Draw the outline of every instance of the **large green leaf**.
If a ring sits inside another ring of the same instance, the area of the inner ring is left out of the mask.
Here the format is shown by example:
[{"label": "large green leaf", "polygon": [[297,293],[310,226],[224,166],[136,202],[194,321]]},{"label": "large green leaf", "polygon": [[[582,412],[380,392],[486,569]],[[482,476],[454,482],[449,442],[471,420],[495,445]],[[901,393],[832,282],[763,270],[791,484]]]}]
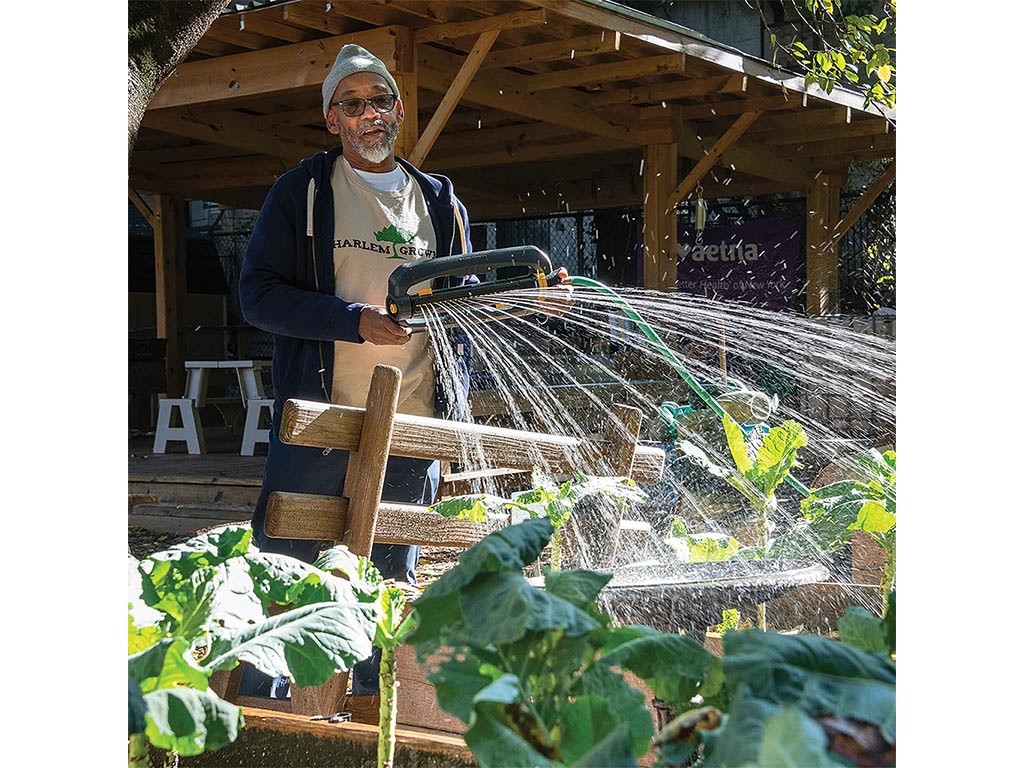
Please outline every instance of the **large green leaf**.
[{"label": "large green leaf", "polygon": [[895,667],[891,660],[833,640],[813,635],[782,635],[770,632],[728,632],[723,638],[725,676],[730,685],[748,685],[755,696],[780,703],[798,705],[807,713],[828,714],[860,720],[877,725],[887,739],[895,739]]},{"label": "large green leaf", "polygon": [[579,569],[568,571],[549,571],[545,576],[545,590],[550,594],[563,598],[578,607],[584,609],[592,604],[597,598],[603,588],[611,579],[613,574]]},{"label": "large green leaf", "polygon": [[647,752],[654,732],[653,721],[643,693],[630,685],[621,674],[606,665],[597,664],[588,668],[574,681],[573,696],[597,696],[614,705],[614,710],[619,720],[629,727],[629,739],[633,755],[639,757]]},{"label": "large green leaf", "polygon": [[483,662],[473,655],[470,649],[463,648],[458,650],[463,661],[451,659],[441,662],[435,672],[428,674],[428,678],[434,685],[438,703],[444,711],[469,724],[477,695],[502,676],[501,671],[494,667]]},{"label": "large green leaf", "polygon": [[[613,714],[608,701],[602,697],[590,695],[583,695],[566,704],[562,709],[560,720],[562,731],[559,741],[560,755],[564,762],[572,763],[581,758],[595,745],[620,728],[620,721],[617,715]],[[627,755],[631,757],[627,727],[626,749]]]},{"label": "large green leaf", "polygon": [[630,746],[629,734],[627,726],[621,725],[598,742],[588,752],[575,762],[571,763],[571,768],[634,768],[638,765],[631,751]]},{"label": "large green leaf", "polygon": [[792,420],[788,420],[769,430],[756,454],[754,468],[760,478],[759,488],[767,496],[771,496],[796,464],[797,460],[797,451],[808,444],[806,433],[800,425]]},{"label": "large green leaf", "polygon": [[181,638],[165,639],[141,652],[128,656],[128,669],[129,677],[138,683],[143,694],[159,689],[185,685],[202,690],[207,689],[209,672],[199,667],[191,653],[188,642]]},{"label": "large green leaf", "polygon": [[729,710],[729,714],[723,718],[723,724],[718,730],[698,732],[705,745],[705,759],[701,768],[751,768],[757,764],[765,723],[771,716],[782,711],[781,706],[753,697],[745,686],[740,686]]},{"label": "large green leaf", "polygon": [[683,707],[699,692],[707,698],[718,692],[722,683],[719,659],[691,637],[657,633],[626,641],[600,657],[600,663],[627,669],[645,681],[657,698],[671,705]]},{"label": "large green leaf", "polygon": [[350,582],[318,568],[287,556],[258,553],[247,558],[255,592],[265,604],[272,603],[297,607],[318,603],[333,602],[349,604],[362,601]]},{"label": "large green leaf", "polygon": [[859,530],[871,533],[886,533],[896,526],[896,517],[888,511],[883,503],[875,500],[871,500],[864,503],[860,508],[857,519],[851,526],[851,530]]},{"label": "large green leaf", "polygon": [[145,695],[146,713],[146,735],[153,746],[168,751],[175,751],[183,756],[193,756],[222,748],[236,739],[238,730],[244,723],[241,709],[234,705],[221,699],[211,690],[200,691],[185,687],[178,687],[170,689],[161,689]]},{"label": "large green leaf", "polygon": [[298,608],[268,619],[244,632],[215,639],[210,655],[203,663],[210,670],[231,669],[242,661],[250,663],[269,676],[290,676],[298,687],[324,684],[336,673],[349,669],[357,662],[370,656],[376,627],[375,608],[361,603],[352,605],[332,604],[316,604]]},{"label": "large green leaf", "polygon": [[494,702],[481,702],[475,707],[471,726],[464,735],[465,742],[472,752],[480,768],[509,768],[513,766],[525,768],[555,768],[555,764],[547,757],[540,752],[515,729],[511,725],[505,713],[506,705]]},{"label": "large green leaf", "polygon": [[843,617],[839,619],[838,625],[842,641],[867,652],[874,653],[888,654],[889,652],[882,620],[861,606],[849,607]]},{"label": "large green leaf", "polygon": [[568,601],[532,586],[518,573],[501,572],[480,576],[459,594],[463,616],[472,617],[467,627],[468,636],[474,644],[480,645],[513,643],[530,631],[564,630],[566,635],[573,637],[583,635],[600,626],[593,618]]},{"label": "large green leaf", "polygon": [[831,758],[828,751],[828,739],[822,727],[801,710],[788,706],[783,711],[770,715],[764,724],[762,741],[759,748],[757,765],[761,768],[841,768],[843,764]]},{"label": "large green leaf", "polygon": [[242,557],[254,550],[251,544],[252,531],[249,527],[229,526],[188,540],[163,551],[155,553],[141,562],[141,569],[148,576],[144,581],[144,594],[147,604],[154,605],[159,599],[159,594],[174,590],[180,583],[188,579],[197,570],[220,564],[232,558]]}]

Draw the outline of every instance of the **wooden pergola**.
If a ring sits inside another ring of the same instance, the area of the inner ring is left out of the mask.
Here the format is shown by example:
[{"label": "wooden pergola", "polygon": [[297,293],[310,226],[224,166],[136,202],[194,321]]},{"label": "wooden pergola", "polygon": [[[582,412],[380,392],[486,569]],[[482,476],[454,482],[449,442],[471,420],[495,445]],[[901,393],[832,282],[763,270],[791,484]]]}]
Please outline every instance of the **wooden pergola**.
[{"label": "wooden pergola", "polygon": [[557,211],[642,206],[644,229],[644,286],[673,291],[676,278],[676,205],[692,197],[699,183],[706,199],[789,192],[807,195],[807,313],[838,312],[838,241],[896,176],[893,162],[841,222],[838,198],[851,160],[895,158],[895,113],[864,108],[862,96],[837,88],[829,95],[795,75],[671,23],[605,0],[252,0],[230,4],[152,100],[145,115],[130,168],[129,195],[153,226],[156,240],[158,336],[167,339],[168,387],[181,389],[184,332],[179,311],[184,295],[184,199],[213,200],[227,207],[258,209],[274,180],[308,156],[337,142],[325,129],[319,88],[341,46],[354,41],[381,58],[398,81],[406,112],[396,151],[424,169],[449,175],[473,219],[510,218]]}]

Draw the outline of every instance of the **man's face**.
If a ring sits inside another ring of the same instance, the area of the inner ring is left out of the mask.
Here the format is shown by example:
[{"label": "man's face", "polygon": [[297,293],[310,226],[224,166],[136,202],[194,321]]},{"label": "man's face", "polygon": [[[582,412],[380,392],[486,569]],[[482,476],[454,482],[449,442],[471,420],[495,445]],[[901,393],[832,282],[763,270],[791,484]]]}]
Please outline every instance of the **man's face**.
[{"label": "man's face", "polygon": [[[403,104],[399,100],[393,110],[386,113],[379,112],[369,103],[364,104],[363,114],[352,117],[346,116],[339,105],[330,107],[327,117],[328,130],[341,138],[344,154],[354,166],[365,169],[365,165],[378,166],[392,157],[399,126],[404,118]],[[384,78],[374,73],[359,72],[348,76],[339,82],[331,101],[336,102],[356,98],[369,99],[377,96],[391,94],[391,90]]]}]

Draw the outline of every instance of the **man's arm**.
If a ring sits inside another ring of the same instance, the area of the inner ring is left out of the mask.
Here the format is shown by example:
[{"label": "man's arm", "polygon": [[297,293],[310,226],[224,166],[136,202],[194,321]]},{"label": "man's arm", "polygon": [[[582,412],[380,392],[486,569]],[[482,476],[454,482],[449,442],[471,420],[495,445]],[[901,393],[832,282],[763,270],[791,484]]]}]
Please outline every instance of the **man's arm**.
[{"label": "man's arm", "polygon": [[309,258],[305,252],[297,254],[296,223],[298,215],[305,221],[305,211],[297,211],[284,186],[281,179],[270,191],[258,217],[244,257],[239,282],[239,293],[241,308],[246,321],[256,327],[279,335],[318,340],[337,340],[360,343],[359,328],[360,315],[366,304],[347,302],[333,295],[296,287],[299,260]]}]

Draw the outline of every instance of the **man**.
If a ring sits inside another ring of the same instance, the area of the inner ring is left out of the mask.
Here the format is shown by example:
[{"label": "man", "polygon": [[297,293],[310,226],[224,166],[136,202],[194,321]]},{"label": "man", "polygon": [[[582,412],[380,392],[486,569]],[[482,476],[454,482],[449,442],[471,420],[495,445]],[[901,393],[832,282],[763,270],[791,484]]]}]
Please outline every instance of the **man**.
[{"label": "man", "polygon": [[[307,159],[279,179],[267,195],[247,248],[239,281],[241,307],[248,323],[274,334],[273,379],[275,402],[262,490],[253,515],[254,539],[262,551],[286,554],[311,563],[325,542],[270,538],[264,530],[267,499],[273,490],[341,496],[349,452],[287,445],[278,440],[283,404],[291,397],[364,408],[369,381],[376,363],[393,365],[403,371],[398,411],[419,416],[451,416],[468,395],[470,343],[463,336],[455,346],[459,392],[446,391],[445,376],[435,375],[427,333],[414,334],[391,319],[384,308],[388,276],[399,263],[471,252],[468,214],[446,177],[424,174],[394,154],[394,143],[405,113],[396,82],[380,60],[358,45],[348,44],[341,49],[322,87],[323,110],[328,130],[340,139],[340,145]],[[390,457],[382,497],[392,501],[432,504],[439,486],[439,462],[401,457]],[[371,558],[384,577],[414,582],[419,547],[374,545]],[[353,685],[362,677],[370,690],[376,685],[373,673],[361,675],[357,666]],[[464,279],[446,280],[438,287],[463,284]]]}]

